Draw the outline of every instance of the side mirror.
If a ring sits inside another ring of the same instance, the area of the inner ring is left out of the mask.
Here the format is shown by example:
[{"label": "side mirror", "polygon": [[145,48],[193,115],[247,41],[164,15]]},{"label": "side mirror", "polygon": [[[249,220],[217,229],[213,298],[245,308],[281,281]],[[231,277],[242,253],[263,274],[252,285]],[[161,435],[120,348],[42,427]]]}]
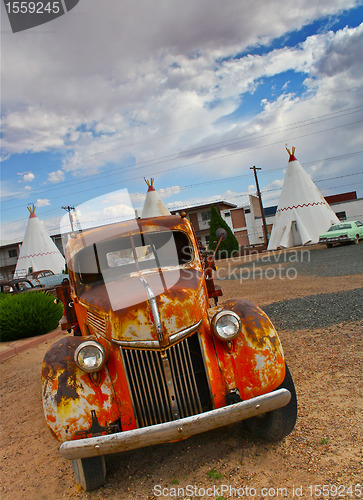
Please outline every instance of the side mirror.
[{"label": "side mirror", "polygon": [[222,241],[225,241],[227,238],[227,231],[223,228],[219,228],[216,230],[216,234],[217,240],[218,242],[222,237]]}]

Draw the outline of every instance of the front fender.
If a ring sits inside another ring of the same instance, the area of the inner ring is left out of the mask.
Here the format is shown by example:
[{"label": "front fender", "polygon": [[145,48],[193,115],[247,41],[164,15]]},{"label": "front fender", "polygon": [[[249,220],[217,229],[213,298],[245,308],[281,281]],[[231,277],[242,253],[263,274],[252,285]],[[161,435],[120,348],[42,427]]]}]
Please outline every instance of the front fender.
[{"label": "front fender", "polygon": [[[105,368],[94,374],[86,373],[78,368],[74,360],[74,353],[79,344],[90,338],[84,337],[65,337],[56,343],[45,355],[42,370],[42,396],[44,413],[47,425],[58,440],[65,441],[107,433],[109,429],[120,430],[118,423],[120,416],[108,370]],[[91,432],[86,432],[92,428]]]},{"label": "front fender", "polygon": [[223,374],[227,383],[227,390],[238,388],[242,401],[273,391],[283,382],[285,375],[285,364],[284,355],[281,343],[274,327],[265,313],[258,307],[249,301],[240,299],[232,299],[223,304],[220,309],[231,310],[238,314],[242,323],[242,332],[229,346],[224,342],[216,340],[216,348],[218,357],[223,366]]}]

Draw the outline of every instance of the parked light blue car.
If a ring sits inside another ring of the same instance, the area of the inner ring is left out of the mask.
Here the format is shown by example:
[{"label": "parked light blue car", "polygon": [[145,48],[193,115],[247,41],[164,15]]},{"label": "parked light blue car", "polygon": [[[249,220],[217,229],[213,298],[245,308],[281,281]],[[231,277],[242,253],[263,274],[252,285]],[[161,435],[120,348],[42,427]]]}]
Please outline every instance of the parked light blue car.
[{"label": "parked light blue car", "polygon": [[323,233],[319,238],[319,243],[325,243],[329,249],[335,244],[338,244],[350,242],[359,243],[359,239],[363,239],[363,223],[359,221],[351,221],[347,222],[343,222],[339,224],[332,225],[327,232]]},{"label": "parked light blue car", "polygon": [[49,287],[54,287],[58,286],[62,283],[64,279],[68,279],[68,274],[55,274],[50,270],[42,270],[40,271],[35,271],[27,275],[27,278],[32,282],[34,286]]}]

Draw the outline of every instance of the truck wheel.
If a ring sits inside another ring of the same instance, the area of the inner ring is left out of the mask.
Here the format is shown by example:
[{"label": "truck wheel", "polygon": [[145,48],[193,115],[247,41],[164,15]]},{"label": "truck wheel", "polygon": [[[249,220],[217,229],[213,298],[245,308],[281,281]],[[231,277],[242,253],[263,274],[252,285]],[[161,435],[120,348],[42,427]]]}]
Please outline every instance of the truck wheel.
[{"label": "truck wheel", "polygon": [[106,469],[105,460],[104,456],[98,456],[96,457],[92,457],[74,460],[72,460],[72,465],[77,483],[86,491],[89,491],[97,488],[103,485],[105,481],[106,475]]},{"label": "truck wheel", "polygon": [[297,418],[297,399],[293,380],[286,364],[286,373],[284,381],[277,389],[284,388],[289,390],[291,394],[291,400],[286,406],[244,421],[248,430],[253,434],[258,437],[270,442],[278,441],[290,434],[294,428]]},{"label": "truck wheel", "polygon": [[329,243],[327,243],[326,246],[328,248],[332,248],[333,246],[333,244]]}]

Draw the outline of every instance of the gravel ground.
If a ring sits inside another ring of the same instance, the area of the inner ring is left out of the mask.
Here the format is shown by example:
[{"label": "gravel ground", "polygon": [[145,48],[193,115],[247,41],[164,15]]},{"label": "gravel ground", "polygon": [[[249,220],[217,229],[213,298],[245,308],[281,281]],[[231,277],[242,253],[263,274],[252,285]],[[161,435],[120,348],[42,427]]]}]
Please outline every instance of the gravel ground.
[{"label": "gravel ground", "polygon": [[278,329],[296,329],[325,327],[343,322],[361,320],[363,316],[363,244],[361,245],[347,245],[337,246],[331,249],[318,245],[273,253],[260,254],[243,258],[244,263],[236,262],[234,266],[226,261],[220,262],[220,274],[227,280],[238,280],[248,286],[254,281],[258,283],[263,280],[270,282],[273,290],[276,286],[276,280],[283,279],[293,281],[298,277],[306,280],[310,277],[328,278],[348,276],[353,276],[352,284],[361,287],[338,292],[314,294],[289,300],[275,301],[262,307]]},{"label": "gravel ground", "polygon": [[[343,276],[347,275],[363,273],[363,244],[357,245],[347,245],[337,246],[330,249],[319,246],[306,247],[295,250],[288,250],[276,253],[267,253],[245,258],[243,264],[236,265],[237,269],[241,271],[243,280],[251,277],[259,277],[261,274],[268,278],[272,276],[275,271],[281,269],[282,275],[285,276],[289,269],[296,269],[297,275],[316,275],[323,277]],[[240,275],[239,273],[231,274],[231,279],[238,279]]]},{"label": "gravel ground", "polygon": [[279,302],[275,302],[269,305],[263,307],[263,309],[278,329],[292,329],[313,328],[326,327],[332,325],[350,321],[357,321],[363,319],[363,287],[357,289],[328,294],[320,294]]}]

